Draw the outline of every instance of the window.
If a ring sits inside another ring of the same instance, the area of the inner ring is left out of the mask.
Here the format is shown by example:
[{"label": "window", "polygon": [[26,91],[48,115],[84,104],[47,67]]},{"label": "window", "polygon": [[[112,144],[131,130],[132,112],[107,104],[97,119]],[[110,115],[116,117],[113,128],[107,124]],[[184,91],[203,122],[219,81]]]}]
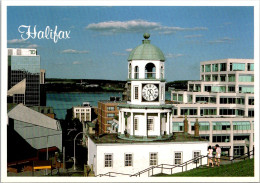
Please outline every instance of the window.
[{"label": "window", "polygon": [[233,74],[228,74],[228,81],[231,82],[235,82],[235,75]]},{"label": "window", "polygon": [[178,100],[179,102],[183,102],[183,94],[178,94]]},{"label": "window", "polygon": [[[193,151],[193,159],[200,156],[200,151]],[[194,163],[196,163],[196,160],[194,160]],[[197,163],[199,163],[198,161]],[[201,160],[200,159],[200,161],[201,161]]]},{"label": "window", "polygon": [[135,94],[134,97],[135,95],[135,100],[138,100],[138,96],[139,98],[138,93],[138,86],[135,86],[134,88],[135,92],[134,90]]},{"label": "window", "polygon": [[204,72],[204,65],[201,65],[201,72]]},{"label": "window", "polygon": [[131,79],[132,77],[131,76],[132,66],[130,62],[129,66],[129,70],[128,71],[129,75],[128,78]]},{"label": "window", "polygon": [[157,153],[150,153],[150,166],[154,166],[157,165],[158,161]]},{"label": "window", "polygon": [[114,117],[116,115],[113,113],[109,113],[108,112],[107,117]]},{"label": "window", "polygon": [[248,63],[247,66],[247,70],[250,71],[254,71],[254,63]]},{"label": "window", "polygon": [[134,118],[134,129],[137,130],[138,130],[138,118]]},{"label": "window", "polygon": [[228,92],[233,93],[235,92],[235,86],[228,86]]},{"label": "window", "polygon": [[147,129],[149,130],[153,130],[154,129],[153,118],[149,118],[148,116],[147,125]]},{"label": "window", "polygon": [[111,154],[105,154],[105,167],[112,167],[113,155]]},{"label": "window", "polygon": [[177,101],[177,93],[172,93],[172,99],[173,101]]},{"label": "window", "polygon": [[239,75],[239,82],[254,82],[254,75]]},{"label": "window", "polygon": [[195,84],[195,91],[196,91],[200,92],[201,90],[201,85],[199,84]]},{"label": "window", "polygon": [[107,120],[107,124],[111,124],[115,121],[112,120]]},{"label": "window", "polygon": [[254,86],[239,86],[239,93],[254,93]]},{"label": "window", "polygon": [[205,65],[205,72],[211,72],[211,66],[212,65],[209,64]]},{"label": "window", "polygon": [[212,75],[212,81],[218,81],[218,75]]},{"label": "window", "polygon": [[248,117],[254,117],[254,109],[249,109],[248,112]]},{"label": "window", "polygon": [[211,92],[211,86],[204,86],[204,91],[207,92]]},{"label": "window", "polygon": [[244,146],[234,146],[234,154],[233,152],[234,156],[240,156],[244,154]]},{"label": "window", "polygon": [[245,134],[240,134],[242,135],[235,135],[233,136],[233,140],[249,140],[250,136]]},{"label": "window", "polygon": [[212,64],[212,72],[218,72],[218,64]]},{"label": "window", "polygon": [[243,63],[230,63],[230,71],[245,71],[245,64]]},{"label": "window", "polygon": [[201,75],[201,80],[204,81],[204,75]]},{"label": "window", "polygon": [[177,109],[173,109],[173,115],[177,115]]},{"label": "window", "polygon": [[226,63],[220,63],[220,71],[226,71],[227,70],[226,67]]},{"label": "window", "polygon": [[125,154],[125,166],[133,166],[132,163],[132,154]]},{"label": "window", "polygon": [[217,109],[215,108],[201,108],[200,112],[201,116],[206,115],[216,115],[217,113]]},{"label": "window", "polygon": [[191,103],[192,103],[193,96],[192,95],[188,95],[188,102]]},{"label": "window", "polygon": [[[199,131],[208,131],[210,128],[209,122],[199,122]],[[195,123],[196,122],[191,122],[191,130],[194,131],[195,129],[194,125]]]},{"label": "window", "polygon": [[230,135],[213,135],[213,141],[211,142],[230,142]]},{"label": "window", "polygon": [[187,109],[183,108],[185,109],[181,109],[181,115],[197,115],[197,109],[195,109],[197,108],[193,109],[185,108]]},{"label": "window", "polygon": [[184,127],[184,126],[183,122],[172,122],[173,133],[174,132],[176,132],[183,131]]},{"label": "window", "polygon": [[182,164],[182,152],[175,152],[174,155],[174,163],[175,165],[180,164]]},{"label": "window", "polygon": [[189,91],[193,91],[194,85],[193,84],[189,84]]},{"label": "window", "polygon": [[156,68],[154,64],[152,63],[148,63],[145,67],[145,79],[155,79],[156,77]]},{"label": "window", "polygon": [[219,122],[212,122],[213,126],[213,130],[230,130],[230,122],[225,122],[221,121]]},{"label": "window", "polygon": [[225,92],[226,92],[226,86],[212,86],[212,92],[214,92],[221,93],[222,91],[222,93]]},{"label": "window", "polygon": [[139,67],[137,66],[135,66],[134,73],[134,79],[139,79]]},{"label": "window", "polygon": [[220,80],[221,82],[225,82],[226,80],[226,75],[220,75]]},{"label": "window", "polygon": [[209,141],[209,135],[200,135],[200,139],[201,138],[205,139]]},{"label": "window", "polygon": [[115,111],[115,107],[113,106],[108,106],[107,109],[109,111]]},{"label": "window", "polygon": [[248,101],[248,105],[254,105],[254,98],[249,98]]},{"label": "window", "polygon": [[211,81],[211,75],[205,75],[205,81]]}]

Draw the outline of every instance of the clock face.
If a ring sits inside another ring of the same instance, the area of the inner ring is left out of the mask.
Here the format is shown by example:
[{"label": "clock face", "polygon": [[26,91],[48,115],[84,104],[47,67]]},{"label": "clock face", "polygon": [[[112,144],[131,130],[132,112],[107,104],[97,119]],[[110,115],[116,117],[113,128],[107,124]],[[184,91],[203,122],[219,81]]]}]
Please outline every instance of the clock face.
[{"label": "clock face", "polygon": [[145,100],[150,101],[154,101],[158,96],[158,92],[159,94],[158,90],[157,86],[156,86],[153,84],[147,84],[143,87],[142,91],[142,95]]}]

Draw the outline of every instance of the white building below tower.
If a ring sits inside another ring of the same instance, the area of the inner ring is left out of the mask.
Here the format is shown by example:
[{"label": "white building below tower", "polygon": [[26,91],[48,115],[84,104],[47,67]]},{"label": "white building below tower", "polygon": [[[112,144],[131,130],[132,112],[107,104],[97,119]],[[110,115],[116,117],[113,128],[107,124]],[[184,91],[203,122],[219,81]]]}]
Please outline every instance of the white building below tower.
[{"label": "white building below tower", "polygon": [[[118,123],[118,134],[103,134],[100,136],[88,134],[88,165],[93,168],[95,175],[105,174],[109,172],[116,172],[115,176],[119,176],[124,174],[130,176],[134,176],[141,173],[141,176],[149,176],[151,172],[145,171],[141,171],[155,165],[166,164],[176,166],[188,161],[201,155],[207,155],[208,140],[182,132],[172,134],[172,110],[173,106],[165,104],[165,89],[164,66],[165,58],[161,50],[155,46],[151,44],[149,39],[150,35],[145,32],[144,39],[140,45],[131,51],[128,60],[128,80],[129,94],[127,103],[118,105],[119,110]],[[182,171],[182,168],[178,167],[171,171],[163,172],[168,174]],[[187,170],[196,167],[196,162],[187,165]],[[198,164],[207,164],[207,159],[203,158]],[[162,173],[157,168],[153,174]]]}]

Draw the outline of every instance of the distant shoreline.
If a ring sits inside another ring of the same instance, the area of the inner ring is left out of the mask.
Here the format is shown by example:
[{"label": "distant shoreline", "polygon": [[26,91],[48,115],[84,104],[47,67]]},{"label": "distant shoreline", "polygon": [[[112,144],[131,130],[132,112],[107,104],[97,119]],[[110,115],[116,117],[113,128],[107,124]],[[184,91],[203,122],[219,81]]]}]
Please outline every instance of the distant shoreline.
[{"label": "distant shoreline", "polygon": [[122,93],[123,91],[124,90],[120,91],[70,91],[66,92],[52,91],[46,91],[46,94],[53,93],[105,93],[103,92],[112,93]]}]

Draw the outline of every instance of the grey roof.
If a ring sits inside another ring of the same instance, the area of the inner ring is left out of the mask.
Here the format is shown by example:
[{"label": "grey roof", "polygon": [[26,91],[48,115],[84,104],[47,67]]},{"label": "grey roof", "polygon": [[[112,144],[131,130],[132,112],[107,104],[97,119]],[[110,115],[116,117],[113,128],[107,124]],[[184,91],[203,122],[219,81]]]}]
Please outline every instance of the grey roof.
[{"label": "grey roof", "polygon": [[59,121],[58,121],[47,116],[34,110],[27,107],[22,104],[20,104],[18,105],[8,112],[8,117],[13,119],[36,125],[51,129],[57,130],[61,130],[60,126]]}]

